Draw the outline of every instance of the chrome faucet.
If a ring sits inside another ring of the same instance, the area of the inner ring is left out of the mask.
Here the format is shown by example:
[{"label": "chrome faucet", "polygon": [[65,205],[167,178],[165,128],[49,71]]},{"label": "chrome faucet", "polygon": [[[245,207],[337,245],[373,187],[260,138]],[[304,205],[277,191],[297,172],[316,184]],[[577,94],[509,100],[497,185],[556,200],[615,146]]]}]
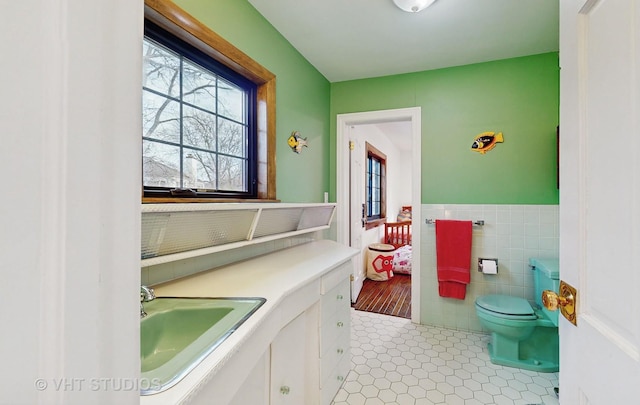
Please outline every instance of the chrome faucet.
[{"label": "chrome faucet", "polygon": [[144,310],[143,306],[143,302],[147,302],[151,301],[156,298],[154,291],[152,288],[142,285],[140,291],[140,317],[142,318],[146,316],[147,314]]}]

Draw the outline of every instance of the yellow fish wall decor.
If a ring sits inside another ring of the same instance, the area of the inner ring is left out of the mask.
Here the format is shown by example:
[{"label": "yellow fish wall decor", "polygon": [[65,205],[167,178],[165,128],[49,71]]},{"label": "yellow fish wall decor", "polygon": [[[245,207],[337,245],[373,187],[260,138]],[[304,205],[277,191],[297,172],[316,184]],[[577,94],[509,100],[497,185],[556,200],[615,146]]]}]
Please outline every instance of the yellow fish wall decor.
[{"label": "yellow fish wall decor", "polygon": [[302,138],[299,132],[297,131],[293,131],[287,141],[293,152],[300,153],[301,151],[303,146],[308,148],[307,139],[308,138]]},{"label": "yellow fish wall decor", "polygon": [[494,148],[496,144],[504,142],[503,136],[502,132],[497,133],[493,132],[484,132],[478,135],[477,135],[471,147],[472,150],[480,153],[484,154],[488,151]]}]

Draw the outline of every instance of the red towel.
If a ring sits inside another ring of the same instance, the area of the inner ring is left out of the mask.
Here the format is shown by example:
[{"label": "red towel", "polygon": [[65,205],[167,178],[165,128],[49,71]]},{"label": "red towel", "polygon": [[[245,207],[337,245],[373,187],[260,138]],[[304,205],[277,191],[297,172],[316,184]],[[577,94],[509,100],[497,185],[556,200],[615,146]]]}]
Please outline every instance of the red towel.
[{"label": "red towel", "polygon": [[471,252],[472,232],[472,221],[444,220],[436,220],[436,238],[437,270],[439,285],[439,295],[443,297],[448,297],[464,300],[466,293],[466,286],[470,281]]}]

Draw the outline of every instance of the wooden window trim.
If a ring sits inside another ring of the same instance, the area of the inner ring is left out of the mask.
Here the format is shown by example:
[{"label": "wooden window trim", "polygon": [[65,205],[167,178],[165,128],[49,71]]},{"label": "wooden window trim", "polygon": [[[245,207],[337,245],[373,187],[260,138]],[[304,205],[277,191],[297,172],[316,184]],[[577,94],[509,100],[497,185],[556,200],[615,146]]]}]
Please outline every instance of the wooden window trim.
[{"label": "wooden window trim", "polygon": [[380,218],[370,220],[366,220],[365,229],[371,229],[379,226],[385,223],[387,219],[386,216],[386,173],[387,159],[386,155],[369,143],[365,141],[365,162],[369,160],[369,156],[373,156],[380,160],[382,165],[384,168],[384,175],[381,179],[381,197]]},{"label": "wooden window trim", "polygon": [[257,128],[258,182],[257,199],[162,198],[146,197],[141,198],[143,203],[184,203],[205,202],[209,203],[222,202],[277,202],[276,195],[275,136],[276,128],[276,76],[192,16],[169,0],[145,0],[144,14],[146,19],[191,45],[204,52],[220,63],[243,75],[257,85],[257,117],[256,124]]},{"label": "wooden window trim", "polygon": [[381,226],[385,223],[386,223],[386,218],[380,218],[382,219],[377,219],[369,221],[366,222],[365,226],[365,230],[367,230],[375,228]]}]

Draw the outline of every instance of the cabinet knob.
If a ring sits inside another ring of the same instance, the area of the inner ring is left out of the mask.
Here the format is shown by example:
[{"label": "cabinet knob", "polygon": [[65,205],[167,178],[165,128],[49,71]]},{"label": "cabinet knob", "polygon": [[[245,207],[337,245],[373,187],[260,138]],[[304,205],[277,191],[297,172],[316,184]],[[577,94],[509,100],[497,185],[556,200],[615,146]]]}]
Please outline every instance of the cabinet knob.
[{"label": "cabinet knob", "polygon": [[290,387],[286,386],[282,386],[280,389],[280,393],[284,395],[288,395],[290,392]]},{"label": "cabinet knob", "polygon": [[344,377],[342,376],[337,376],[337,380],[342,382],[344,379]]},{"label": "cabinet knob", "polygon": [[337,322],[337,326],[339,327],[343,327],[344,326],[343,322]]},{"label": "cabinet knob", "polygon": [[337,295],[337,300],[342,300],[343,299],[343,295]]},{"label": "cabinet knob", "polygon": [[343,354],[344,352],[344,350],[340,348],[338,350],[337,348],[337,353],[339,354]]}]

